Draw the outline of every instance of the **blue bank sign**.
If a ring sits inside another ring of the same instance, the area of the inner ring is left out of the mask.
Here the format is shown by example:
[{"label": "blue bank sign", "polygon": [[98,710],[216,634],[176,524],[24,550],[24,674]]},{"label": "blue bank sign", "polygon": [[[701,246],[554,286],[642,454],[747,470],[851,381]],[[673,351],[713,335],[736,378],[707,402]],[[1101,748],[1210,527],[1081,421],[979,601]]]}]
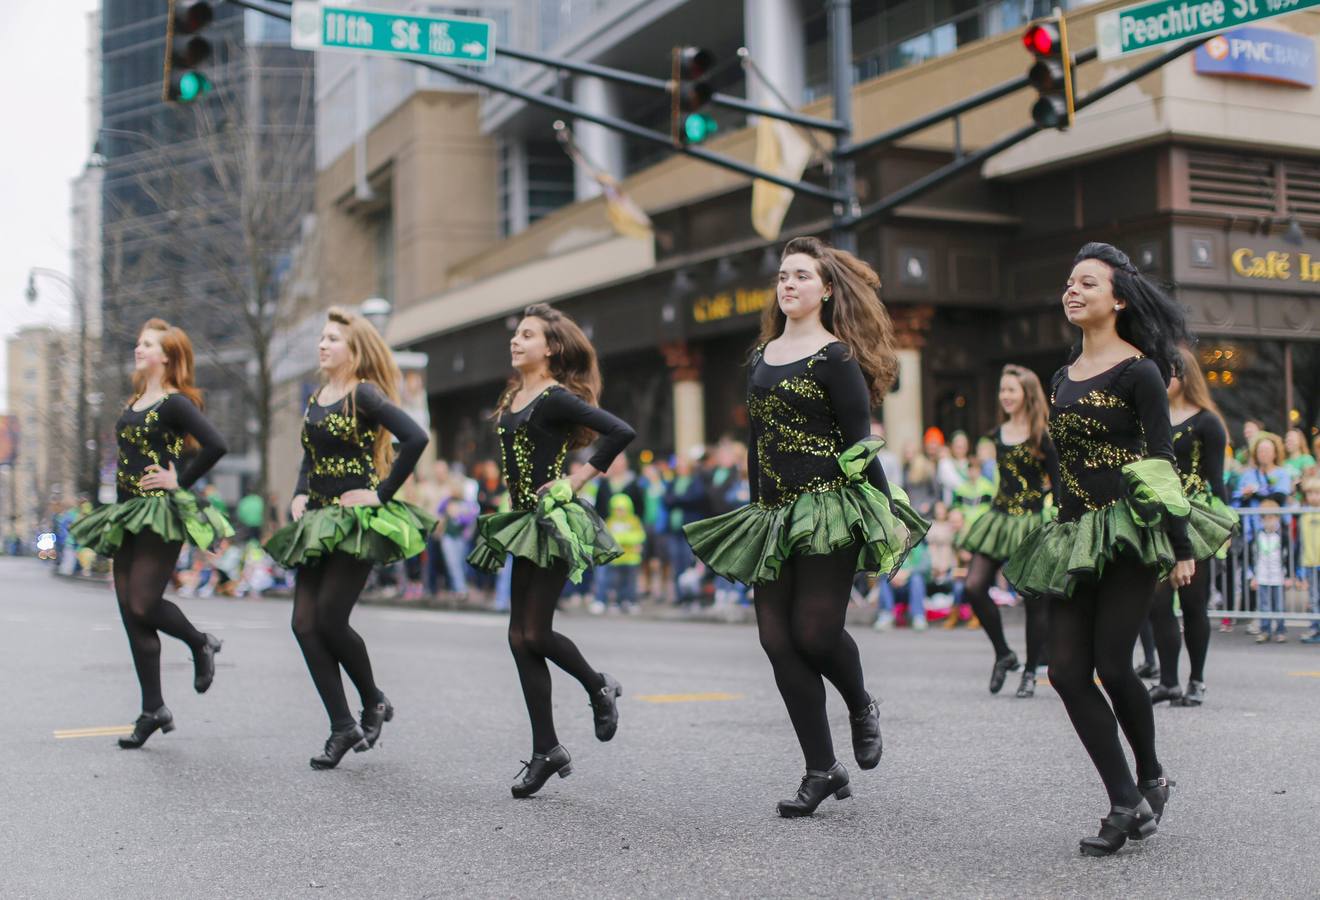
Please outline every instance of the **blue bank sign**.
[{"label": "blue bank sign", "polygon": [[1272,82],[1303,87],[1314,87],[1317,83],[1317,64],[1315,43],[1312,37],[1255,27],[1242,27],[1214,37],[1195,51],[1195,71],[1201,74]]}]

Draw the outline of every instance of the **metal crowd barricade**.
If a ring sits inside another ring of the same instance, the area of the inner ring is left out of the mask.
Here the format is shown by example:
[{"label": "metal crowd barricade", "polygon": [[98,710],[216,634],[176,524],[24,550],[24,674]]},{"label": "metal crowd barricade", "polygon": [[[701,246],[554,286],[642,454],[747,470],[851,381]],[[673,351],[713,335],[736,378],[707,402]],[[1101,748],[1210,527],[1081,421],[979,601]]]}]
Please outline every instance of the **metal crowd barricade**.
[{"label": "metal crowd barricade", "polygon": [[[1296,506],[1288,506],[1264,511],[1256,507],[1236,507],[1242,523],[1240,532],[1231,540],[1226,557],[1212,559],[1212,616],[1224,619],[1273,620],[1281,619],[1287,622],[1320,623],[1320,567],[1309,569],[1303,565],[1303,527],[1320,528],[1320,517],[1312,527],[1303,515],[1320,513],[1320,508]],[[1257,591],[1250,585],[1257,566],[1255,537],[1263,528],[1266,516],[1278,516],[1284,574],[1290,584],[1283,591],[1283,612],[1258,612]]]}]

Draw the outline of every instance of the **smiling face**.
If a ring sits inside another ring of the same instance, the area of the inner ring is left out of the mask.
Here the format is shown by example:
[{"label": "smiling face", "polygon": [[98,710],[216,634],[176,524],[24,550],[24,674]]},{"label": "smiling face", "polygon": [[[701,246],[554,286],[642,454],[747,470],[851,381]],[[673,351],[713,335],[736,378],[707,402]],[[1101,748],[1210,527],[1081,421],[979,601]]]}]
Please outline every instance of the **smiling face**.
[{"label": "smiling face", "polygon": [[318,361],[320,369],[328,378],[346,372],[352,365],[352,353],[344,329],[339,323],[330,320],[324,326],[318,346]]},{"label": "smiling face", "polygon": [[1274,468],[1277,462],[1277,448],[1272,440],[1262,439],[1257,442],[1254,456],[1258,467],[1262,470],[1269,470]]},{"label": "smiling face", "polygon": [[1025,401],[1025,392],[1018,378],[1012,375],[1002,375],[999,386],[998,399],[1005,414],[1010,417],[1022,409]]},{"label": "smiling face", "polygon": [[1102,326],[1116,319],[1118,310],[1126,306],[1126,301],[1115,297],[1113,291],[1113,268],[1106,263],[1093,259],[1085,259],[1075,265],[1066,284],[1062,299],[1065,314],[1069,322],[1083,328]]},{"label": "smiling face", "polygon": [[823,280],[816,260],[805,253],[793,253],[783,259],[779,270],[777,288],[777,300],[780,309],[788,319],[798,320],[820,315],[823,299],[830,291],[830,287]]},{"label": "smiling face", "polygon": [[510,341],[511,365],[522,373],[533,373],[548,365],[552,355],[546,333],[545,323],[540,317],[528,316],[520,322]]},{"label": "smiling face", "polygon": [[166,355],[161,345],[162,332],[155,329],[144,329],[140,334],[134,350],[135,371],[148,375],[157,374],[163,372],[166,362]]}]

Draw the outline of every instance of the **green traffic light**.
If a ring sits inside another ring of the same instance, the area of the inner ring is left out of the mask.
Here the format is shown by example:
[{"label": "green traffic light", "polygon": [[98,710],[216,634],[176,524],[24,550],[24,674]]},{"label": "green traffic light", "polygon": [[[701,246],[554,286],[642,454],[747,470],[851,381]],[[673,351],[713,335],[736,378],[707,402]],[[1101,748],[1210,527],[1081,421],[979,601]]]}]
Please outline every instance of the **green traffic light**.
[{"label": "green traffic light", "polygon": [[177,84],[177,97],[179,101],[185,103],[192,102],[210,91],[212,86],[208,79],[200,73],[190,71],[182,74],[179,78]]},{"label": "green traffic light", "polygon": [[701,113],[695,113],[687,116],[684,121],[684,134],[688,143],[701,143],[718,132],[718,123],[713,119]]}]

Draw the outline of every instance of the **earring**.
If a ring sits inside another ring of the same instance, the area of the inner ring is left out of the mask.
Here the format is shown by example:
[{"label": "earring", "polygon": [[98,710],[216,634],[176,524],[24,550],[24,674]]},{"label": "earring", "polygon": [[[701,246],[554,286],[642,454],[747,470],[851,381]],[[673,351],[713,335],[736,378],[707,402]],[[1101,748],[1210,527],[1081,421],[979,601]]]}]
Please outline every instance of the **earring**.
[{"label": "earring", "polygon": [[1114,308],[1115,312],[1119,312],[1122,308],[1120,304],[1115,304]]},{"label": "earring", "polygon": [[822,298],[822,303],[825,303],[830,301],[831,297],[831,295],[827,294]]}]

